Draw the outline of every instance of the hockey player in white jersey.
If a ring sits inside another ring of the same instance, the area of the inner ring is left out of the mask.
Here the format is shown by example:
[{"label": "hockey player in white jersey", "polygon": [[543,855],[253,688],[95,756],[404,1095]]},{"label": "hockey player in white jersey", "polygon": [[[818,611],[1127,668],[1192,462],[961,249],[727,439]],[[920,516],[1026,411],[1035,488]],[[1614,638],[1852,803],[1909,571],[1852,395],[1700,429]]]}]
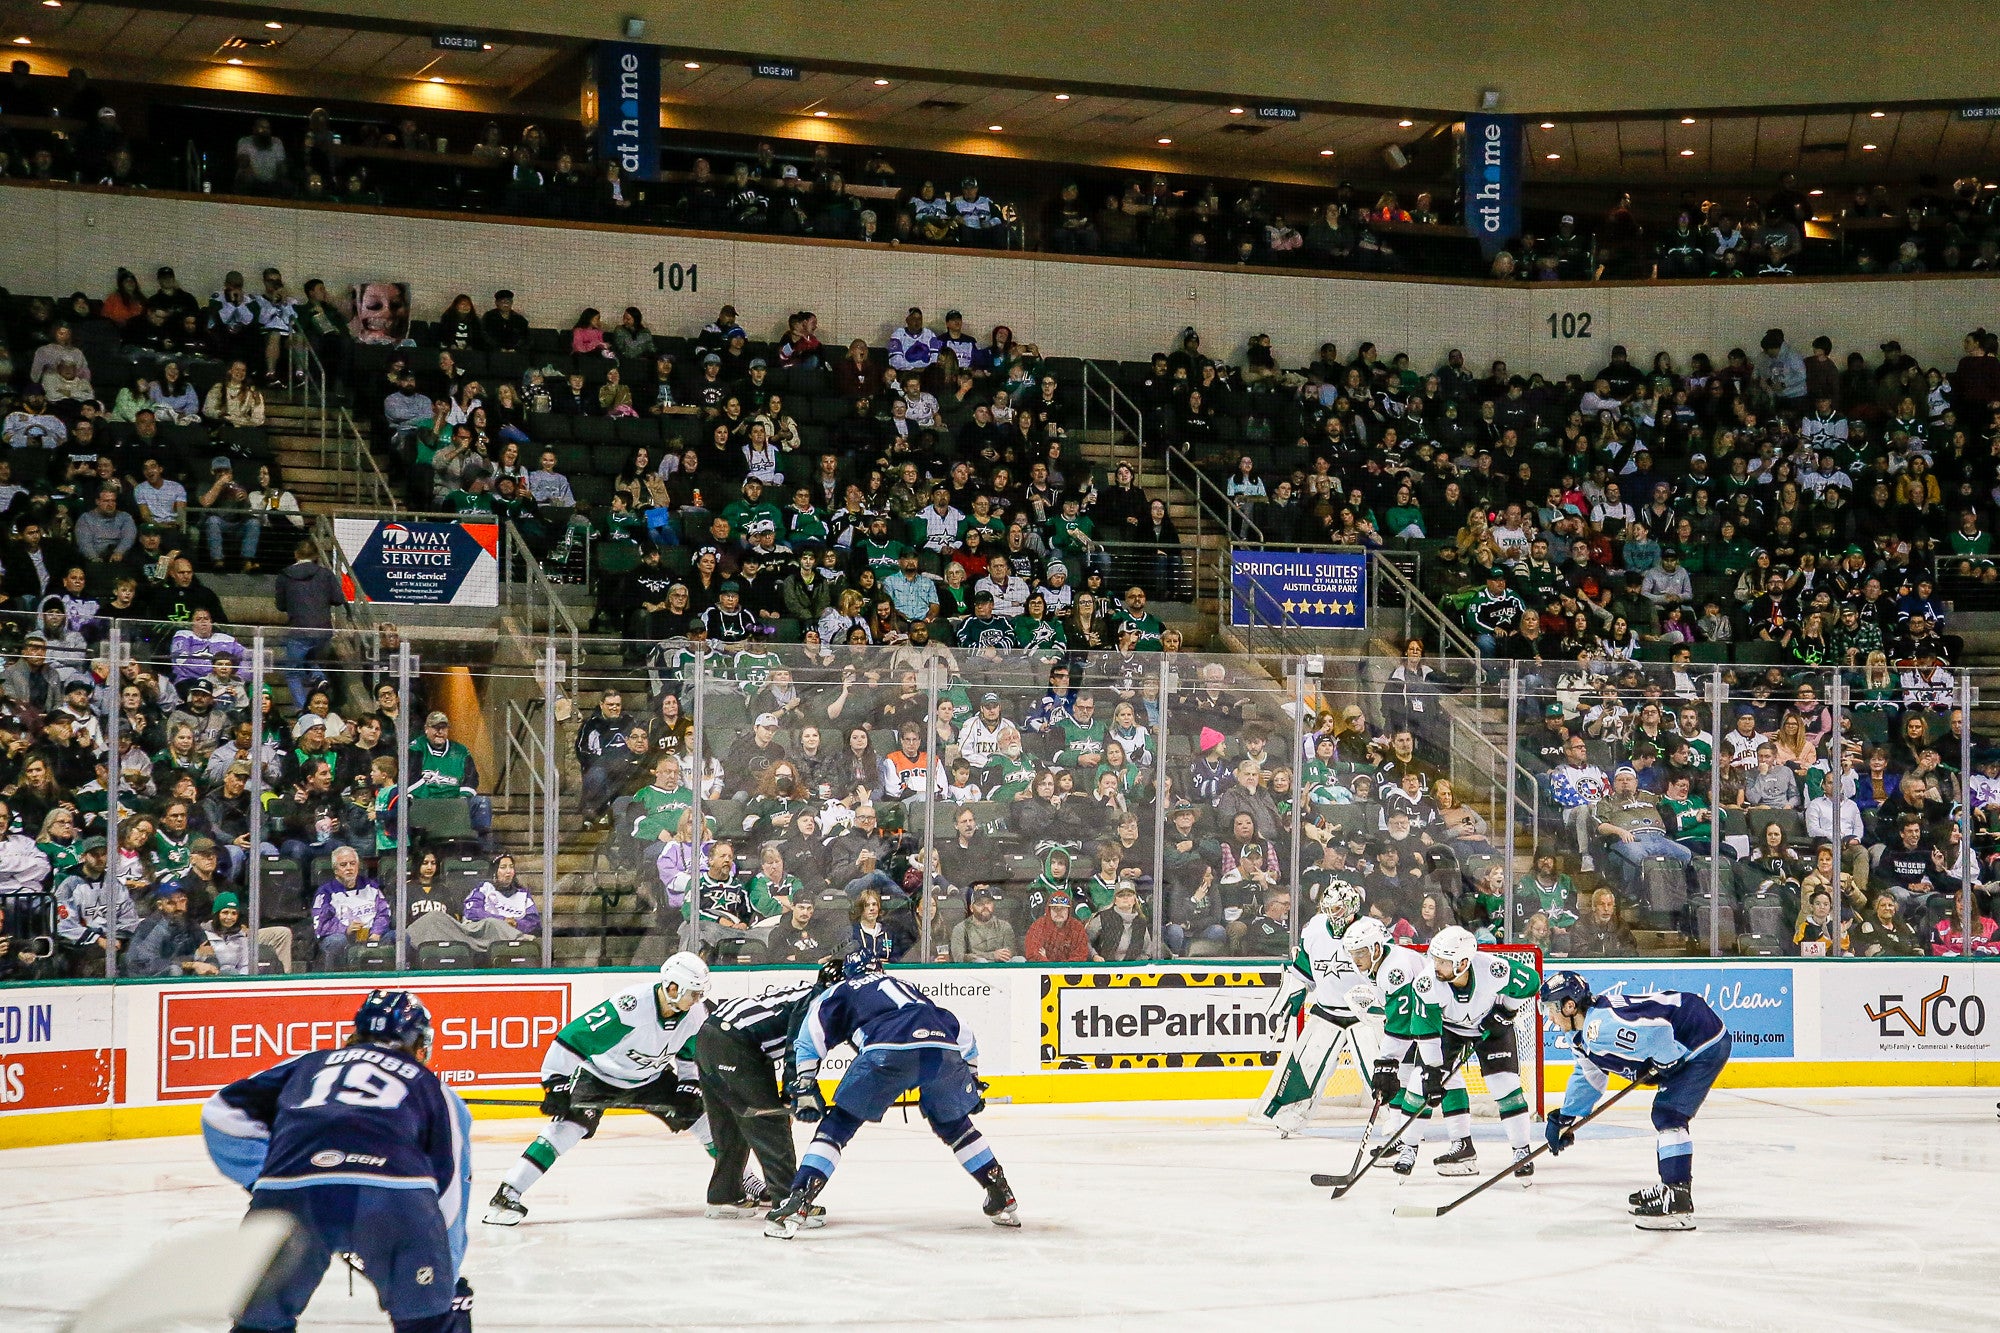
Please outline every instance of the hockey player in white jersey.
[{"label": "hockey player in white jersey", "polygon": [[[706,1146],[708,1141],[692,1045],[710,1012],[704,998],[710,984],[708,967],[696,954],[680,951],[661,965],[658,980],[629,988],[580,1015],[557,1033],[542,1066],[543,1112],[551,1121],[510,1169],[489,1204],[485,1223],[512,1226],[528,1213],[521,1197],[569,1150],[595,1134],[605,1110],[623,1108],[647,1111],[676,1131],[689,1130]],[[746,1194],[762,1193],[762,1182],[746,1175]]]},{"label": "hockey player in white jersey", "polygon": [[1364,980],[1344,950],[1341,935],[1353,922],[1361,904],[1361,891],[1345,881],[1332,880],[1321,891],[1318,913],[1301,928],[1297,951],[1281,977],[1277,1010],[1294,1023],[1289,1039],[1250,1119],[1276,1128],[1281,1137],[1288,1137],[1303,1127],[1337,1066],[1340,1049],[1345,1045],[1363,1082],[1368,1082],[1381,1047],[1380,1018],[1364,1007],[1358,1012],[1349,1006],[1348,993]]},{"label": "hockey player in white jersey", "polygon": [[[1342,946],[1361,978],[1347,995],[1351,1012],[1381,1011],[1384,1028],[1381,1050],[1371,1069],[1371,1086],[1376,1100],[1408,1116],[1425,1118],[1444,1100],[1439,983],[1424,955],[1393,943],[1384,924],[1370,916],[1355,921],[1342,936]],[[1376,1150],[1376,1158],[1395,1151],[1394,1172],[1406,1177],[1414,1171],[1420,1146],[1405,1133],[1402,1142]],[[1464,1158],[1446,1154],[1435,1163],[1441,1175],[1469,1174]]]},{"label": "hockey player in white jersey", "polygon": [[[1514,1024],[1521,1010],[1535,1005],[1542,980],[1530,962],[1506,955],[1479,952],[1474,935],[1455,925],[1438,932],[1429,945],[1428,958],[1440,1011],[1441,1036],[1437,1054],[1443,1073],[1442,1127],[1453,1146],[1436,1162],[1463,1165],[1467,1174],[1476,1167],[1470,1131],[1470,1106],[1463,1069],[1468,1053],[1478,1058],[1486,1086],[1497,1102],[1502,1125],[1516,1161],[1529,1156],[1529,1108],[1522,1090]],[[1525,1187],[1533,1173],[1533,1165],[1522,1165],[1515,1173]]]}]

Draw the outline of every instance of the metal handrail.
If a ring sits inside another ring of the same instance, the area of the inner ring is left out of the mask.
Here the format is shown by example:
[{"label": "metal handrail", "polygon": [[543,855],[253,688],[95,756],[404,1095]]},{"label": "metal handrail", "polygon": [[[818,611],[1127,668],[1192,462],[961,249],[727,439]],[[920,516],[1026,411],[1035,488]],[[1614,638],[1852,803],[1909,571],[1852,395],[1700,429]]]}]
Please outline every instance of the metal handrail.
[{"label": "metal handrail", "polygon": [[537,714],[544,703],[538,698],[526,709],[518,701],[509,701],[506,706],[501,791],[510,811],[517,793],[527,796],[527,843],[536,843],[546,774],[554,765],[547,758]]},{"label": "metal handrail", "polygon": [[[1144,415],[1109,375],[1093,362],[1085,359],[1083,381],[1084,392],[1083,409],[1083,425],[1086,430],[1091,429],[1090,415],[1092,403],[1096,402],[1106,414],[1114,428],[1126,430],[1143,449],[1145,442],[1145,428]],[[1104,382],[1100,389],[1092,383],[1093,375]]]},{"label": "metal handrail", "polygon": [[342,579],[343,587],[354,588],[354,594],[345,605],[351,628],[360,633],[375,635],[380,631],[373,605],[360,591],[347,558],[338,541],[333,525],[333,516],[321,513],[312,516],[314,542],[320,551],[322,561]]},{"label": "metal handrail", "polygon": [[1467,660],[1476,679],[1481,656],[1477,643],[1436,604],[1426,597],[1404,571],[1391,560],[1371,560],[1371,573],[1402,595],[1405,612],[1405,638],[1411,637],[1412,620],[1426,623],[1436,631],[1439,656],[1448,662],[1454,652]]},{"label": "metal handrail", "polygon": [[339,478],[336,482],[336,495],[343,493],[345,478],[351,475],[354,479],[355,503],[391,514],[398,514],[402,509],[375,456],[372,446],[346,407],[342,405],[336,409],[332,430]]},{"label": "metal handrail", "polygon": [[[568,672],[571,688],[575,689],[581,664],[581,632],[569,610],[558,594],[513,520],[508,519],[503,526],[502,580],[508,606],[517,606],[532,629],[538,602],[546,606],[546,626],[551,636],[566,639],[568,644]],[[521,577],[514,577],[514,566],[517,556],[521,567]]]}]

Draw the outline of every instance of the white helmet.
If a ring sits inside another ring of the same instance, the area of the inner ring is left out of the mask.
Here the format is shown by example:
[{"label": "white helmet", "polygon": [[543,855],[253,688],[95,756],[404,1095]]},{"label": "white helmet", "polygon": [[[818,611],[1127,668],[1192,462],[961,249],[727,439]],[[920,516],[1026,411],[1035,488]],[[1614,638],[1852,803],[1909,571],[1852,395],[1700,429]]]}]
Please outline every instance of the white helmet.
[{"label": "white helmet", "polygon": [[659,975],[660,984],[666,988],[669,999],[683,1002],[683,1008],[691,1006],[694,1000],[707,991],[710,979],[708,966],[696,953],[682,951],[674,954],[661,965]]},{"label": "white helmet", "polygon": [[1461,966],[1469,963],[1477,952],[1477,941],[1470,931],[1458,926],[1450,926],[1438,932],[1430,943],[1428,952],[1434,962],[1448,964],[1449,970],[1455,973]]},{"label": "white helmet", "polygon": [[1391,941],[1388,932],[1382,922],[1372,917],[1361,917],[1348,926],[1341,938],[1341,947],[1352,961],[1356,952],[1363,949],[1386,950]]},{"label": "white helmet", "polygon": [[1337,925],[1353,921],[1360,911],[1362,896],[1359,889],[1347,881],[1335,879],[1328,882],[1319,892],[1318,911],[1334,919]]}]

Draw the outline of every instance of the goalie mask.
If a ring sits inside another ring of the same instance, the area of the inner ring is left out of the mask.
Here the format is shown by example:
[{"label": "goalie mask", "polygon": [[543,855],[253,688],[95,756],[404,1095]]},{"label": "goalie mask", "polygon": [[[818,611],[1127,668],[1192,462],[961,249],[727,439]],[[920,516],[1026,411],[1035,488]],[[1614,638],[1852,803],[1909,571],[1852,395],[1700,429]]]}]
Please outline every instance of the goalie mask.
[{"label": "goalie mask", "polygon": [[1328,882],[1320,891],[1318,902],[1318,911],[1329,917],[1337,936],[1343,927],[1354,921],[1360,911],[1362,896],[1359,889],[1348,881],[1335,879]]}]

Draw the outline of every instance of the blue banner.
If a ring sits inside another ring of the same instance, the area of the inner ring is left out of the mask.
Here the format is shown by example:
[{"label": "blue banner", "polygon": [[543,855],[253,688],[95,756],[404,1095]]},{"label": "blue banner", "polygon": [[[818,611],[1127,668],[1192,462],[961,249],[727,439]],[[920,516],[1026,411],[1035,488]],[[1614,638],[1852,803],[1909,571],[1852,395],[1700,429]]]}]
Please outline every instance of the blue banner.
[{"label": "blue banner", "polygon": [[601,159],[618,161],[627,175],[638,180],[657,180],[659,169],[660,99],[660,51],[656,46],[622,42],[603,42],[596,45],[593,60],[598,146]]},{"label": "blue banner", "polygon": [[1464,215],[1467,232],[1479,241],[1483,254],[1490,258],[1521,231],[1523,160],[1523,127],[1518,115],[1467,115],[1462,143]]},{"label": "blue banner", "polygon": [[[1702,997],[1727,1025],[1733,1039],[1732,1060],[1792,1058],[1797,1037],[1794,974],[1789,966],[1719,965],[1672,966],[1600,964],[1553,958],[1544,964],[1545,972],[1560,967],[1577,971],[1587,978],[1594,992],[1633,995],[1652,990],[1684,991]],[[1545,1028],[1545,1061],[1570,1064],[1569,1034]]]},{"label": "blue banner", "polygon": [[1233,549],[1231,563],[1231,622],[1233,626],[1288,625],[1312,629],[1366,628],[1367,622],[1367,555],[1356,553],[1276,552]]}]

